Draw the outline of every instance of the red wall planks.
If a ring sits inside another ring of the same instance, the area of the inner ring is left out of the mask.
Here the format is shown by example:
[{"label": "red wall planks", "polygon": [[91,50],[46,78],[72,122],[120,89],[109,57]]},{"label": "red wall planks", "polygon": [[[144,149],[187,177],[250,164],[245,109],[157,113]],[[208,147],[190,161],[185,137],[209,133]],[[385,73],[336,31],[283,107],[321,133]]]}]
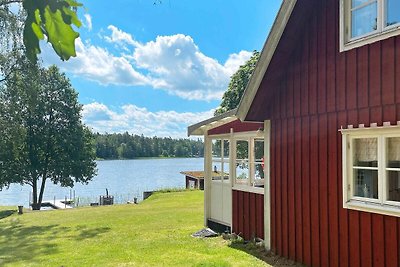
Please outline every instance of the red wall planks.
[{"label": "red wall planks", "polygon": [[250,240],[256,237],[264,239],[264,199],[263,195],[259,194],[233,190],[232,193],[232,212],[233,210],[232,218],[238,218],[238,222],[234,222],[232,226],[232,231],[241,236],[246,240]]},{"label": "red wall planks", "polygon": [[395,122],[400,120],[400,37],[394,37],[345,52],[339,52],[338,27],[339,1],[327,0],[316,3],[314,13],[301,28],[305,30],[298,41],[287,64],[279,67],[283,77],[272,85],[264,85],[263,90],[275,90],[265,102],[265,106],[272,105],[271,114],[260,112],[260,120],[271,119],[271,235],[273,251],[308,265],[319,266],[398,266],[400,258],[400,222],[399,218],[343,209],[342,162],[342,146],[341,135],[338,131],[341,126],[376,123],[381,126],[385,121]]}]

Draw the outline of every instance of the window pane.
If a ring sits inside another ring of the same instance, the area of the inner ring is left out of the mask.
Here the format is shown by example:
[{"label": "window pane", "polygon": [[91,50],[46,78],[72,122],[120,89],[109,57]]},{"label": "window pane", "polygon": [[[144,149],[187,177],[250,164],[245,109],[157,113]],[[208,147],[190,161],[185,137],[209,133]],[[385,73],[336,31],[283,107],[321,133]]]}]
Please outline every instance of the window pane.
[{"label": "window pane", "polygon": [[377,167],[377,138],[362,138],[358,139],[354,139],[353,142],[353,151],[354,155],[353,162],[354,166],[365,167]]},{"label": "window pane", "polygon": [[229,167],[229,163],[225,162],[223,164],[223,172],[224,180],[229,180],[229,175],[230,171]]},{"label": "window pane", "polygon": [[359,6],[370,1],[371,0],[352,0],[352,8],[358,7]]},{"label": "window pane", "polygon": [[400,1],[398,0],[386,0],[386,26],[394,25],[395,24],[400,22]]},{"label": "window pane", "polygon": [[373,3],[361,8],[353,10],[351,15],[352,25],[351,36],[352,38],[361,36],[367,34],[376,30],[377,28],[377,3],[375,2]]},{"label": "window pane", "polygon": [[229,158],[229,153],[230,155],[229,148],[229,140],[224,140],[224,158],[227,159]]},{"label": "window pane", "polygon": [[393,201],[400,201],[400,172],[396,171],[389,171],[387,172],[388,178],[388,200]]},{"label": "window pane", "polygon": [[221,140],[212,140],[212,157],[215,158],[221,158]]},{"label": "window pane", "polygon": [[249,177],[249,165],[247,161],[237,161],[236,166],[236,177],[237,181],[243,180],[242,181],[246,182]]},{"label": "window pane", "polygon": [[400,137],[393,137],[391,138],[387,138],[387,162],[387,167],[392,168],[400,168]]},{"label": "window pane", "polygon": [[369,198],[378,199],[378,171],[376,170],[369,170],[355,169],[354,172],[354,196]]},{"label": "window pane", "polygon": [[264,156],[264,141],[262,140],[255,140],[254,145],[255,155],[254,157],[256,161],[262,161],[262,160]]},{"label": "window pane", "polygon": [[222,170],[222,162],[218,162],[214,161],[212,163],[212,180],[217,180],[221,181],[221,177],[223,173]]},{"label": "window pane", "polygon": [[264,170],[262,166],[262,164],[255,164],[254,169],[254,186],[259,187],[264,187]]},{"label": "window pane", "polygon": [[236,144],[236,158],[239,159],[248,159],[248,141],[242,140],[238,140]]}]

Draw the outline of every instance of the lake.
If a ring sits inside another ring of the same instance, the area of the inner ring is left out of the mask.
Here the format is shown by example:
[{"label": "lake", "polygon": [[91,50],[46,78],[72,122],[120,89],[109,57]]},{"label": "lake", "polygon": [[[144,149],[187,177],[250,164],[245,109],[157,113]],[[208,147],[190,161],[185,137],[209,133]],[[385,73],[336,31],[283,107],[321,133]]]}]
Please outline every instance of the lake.
[{"label": "lake", "polygon": [[[88,185],[75,184],[74,188],[64,188],[47,182],[43,199],[48,200],[69,198],[74,196],[79,199],[81,205],[86,205],[91,202],[99,202],[99,195],[106,195],[106,187],[111,195],[113,195],[116,203],[126,203],[129,199],[131,202],[135,196],[141,201],[143,191],[150,191],[165,188],[181,188],[185,187],[185,177],[179,172],[184,171],[203,170],[204,166],[204,158],[172,158],[170,159],[146,159],[124,160],[113,160],[97,161],[98,174]],[[9,189],[0,190],[0,205],[23,205],[28,208],[31,187],[27,185],[11,185]]]}]

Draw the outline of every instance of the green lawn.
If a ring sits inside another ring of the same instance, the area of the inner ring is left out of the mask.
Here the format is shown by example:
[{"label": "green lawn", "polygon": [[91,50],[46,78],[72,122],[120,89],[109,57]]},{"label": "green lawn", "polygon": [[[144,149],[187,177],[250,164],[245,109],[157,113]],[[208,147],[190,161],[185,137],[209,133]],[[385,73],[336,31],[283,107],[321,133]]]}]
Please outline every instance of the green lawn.
[{"label": "green lawn", "polygon": [[27,211],[22,215],[10,214],[10,208],[4,207],[0,208],[0,266],[136,266],[269,266],[254,257],[240,250],[230,247],[228,242],[221,238],[201,239],[193,238],[189,235],[203,227],[203,192],[197,191],[189,192],[159,193],[152,196],[147,200],[138,205],[124,205],[80,208],[76,209],[34,212]]}]

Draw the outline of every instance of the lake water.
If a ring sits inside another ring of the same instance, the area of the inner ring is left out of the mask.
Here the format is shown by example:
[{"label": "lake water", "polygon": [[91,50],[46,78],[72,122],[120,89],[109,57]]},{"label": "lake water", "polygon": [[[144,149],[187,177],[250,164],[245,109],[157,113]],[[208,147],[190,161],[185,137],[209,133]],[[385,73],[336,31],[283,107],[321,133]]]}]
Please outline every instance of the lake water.
[{"label": "lake water", "polygon": [[[61,187],[48,182],[46,186],[43,200],[63,199],[66,197],[74,196],[79,199],[81,205],[99,201],[99,195],[106,195],[106,187],[110,195],[114,195],[115,203],[123,203],[136,197],[141,201],[143,191],[150,191],[165,188],[185,187],[185,176],[179,173],[183,171],[203,170],[204,162],[203,158],[174,158],[172,159],[149,159],[127,160],[97,161],[98,174],[88,185],[76,184],[73,189]],[[0,191],[0,205],[24,205],[26,208],[29,204],[29,196],[31,191],[31,187],[27,185],[23,186],[19,185],[11,185],[9,189]]]}]

